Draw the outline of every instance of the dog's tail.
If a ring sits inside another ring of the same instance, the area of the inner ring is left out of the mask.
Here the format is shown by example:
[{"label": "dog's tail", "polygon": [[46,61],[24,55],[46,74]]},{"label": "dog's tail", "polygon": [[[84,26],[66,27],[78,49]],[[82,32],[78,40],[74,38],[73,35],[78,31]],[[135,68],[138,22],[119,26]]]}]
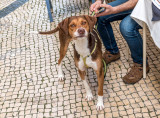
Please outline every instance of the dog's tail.
[{"label": "dog's tail", "polygon": [[39,34],[52,34],[60,30],[59,29],[57,26],[56,28],[50,31],[44,32],[39,32]]}]

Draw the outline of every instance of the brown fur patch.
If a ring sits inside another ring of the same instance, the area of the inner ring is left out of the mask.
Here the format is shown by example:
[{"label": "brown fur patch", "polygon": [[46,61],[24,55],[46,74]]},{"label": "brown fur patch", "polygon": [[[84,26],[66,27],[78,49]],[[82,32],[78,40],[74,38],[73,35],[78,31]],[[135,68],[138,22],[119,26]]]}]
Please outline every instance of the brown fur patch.
[{"label": "brown fur patch", "polygon": [[99,96],[103,96],[103,89],[104,81],[104,77],[103,66],[102,59],[98,59],[96,60],[97,66],[98,68],[96,72],[98,80],[98,94]]},{"label": "brown fur patch", "polygon": [[86,80],[85,79],[86,72],[84,71],[78,70],[79,72],[79,74],[82,80]]},{"label": "brown fur patch", "polygon": [[92,32],[93,34],[94,35],[90,34],[89,39],[88,43],[89,41],[88,49],[89,47],[90,51],[91,53],[95,46],[95,40],[97,40],[97,44],[96,49],[92,55],[90,56],[92,56],[92,60],[94,61],[98,59],[97,58],[103,59],[102,58],[102,46],[100,45],[102,45],[100,40],[96,32],[94,31],[96,30],[95,28]]},{"label": "brown fur patch", "polygon": [[86,15],[84,15],[84,17],[87,21],[89,25],[90,32],[92,32],[93,29],[95,24],[96,24],[97,20],[97,18],[95,17],[90,16]]}]

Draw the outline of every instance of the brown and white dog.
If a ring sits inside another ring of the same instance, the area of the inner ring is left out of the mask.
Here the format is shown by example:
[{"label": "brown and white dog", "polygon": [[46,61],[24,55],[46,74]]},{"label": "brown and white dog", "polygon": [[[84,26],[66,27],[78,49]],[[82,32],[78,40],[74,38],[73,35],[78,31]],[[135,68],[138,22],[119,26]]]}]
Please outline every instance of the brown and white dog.
[{"label": "brown and white dog", "polygon": [[[58,77],[61,82],[64,78],[64,77],[61,66],[62,59],[63,59],[66,53],[69,43],[73,40],[75,45],[74,48],[74,58],[75,64],[78,69],[79,73],[80,76],[83,81],[84,86],[86,91],[86,99],[89,101],[93,99],[93,96],[90,88],[86,80],[86,75],[85,71],[88,66],[89,67],[93,68],[97,75],[98,81],[98,95],[97,110],[101,110],[104,108],[103,99],[103,91],[104,77],[103,66],[102,57],[101,42],[98,35],[96,30],[94,28],[94,24],[95,26],[97,20],[95,17],[87,16],[89,15],[85,15],[81,16],[75,16],[64,19],[63,21],[58,24],[58,27],[53,30],[46,32],[38,32],[41,34],[51,34],[56,32],[59,31],[60,47],[60,57],[58,63]],[[85,58],[85,63],[84,60],[84,56]]]}]

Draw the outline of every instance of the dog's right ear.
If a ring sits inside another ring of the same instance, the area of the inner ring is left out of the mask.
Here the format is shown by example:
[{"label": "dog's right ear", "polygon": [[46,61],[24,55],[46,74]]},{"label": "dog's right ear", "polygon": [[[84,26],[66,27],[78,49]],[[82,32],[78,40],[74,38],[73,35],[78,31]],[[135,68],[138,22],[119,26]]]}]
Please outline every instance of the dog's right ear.
[{"label": "dog's right ear", "polygon": [[69,29],[68,31],[69,27],[68,24],[69,26],[69,18],[67,18],[65,19],[61,22],[58,24],[59,30],[64,34],[68,36],[69,36]]}]

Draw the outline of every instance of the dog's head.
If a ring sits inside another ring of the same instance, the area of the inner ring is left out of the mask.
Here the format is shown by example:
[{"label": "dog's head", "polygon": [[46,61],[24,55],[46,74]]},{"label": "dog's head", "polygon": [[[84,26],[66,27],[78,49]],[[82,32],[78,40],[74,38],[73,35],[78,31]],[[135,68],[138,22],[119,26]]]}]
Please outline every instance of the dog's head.
[{"label": "dog's head", "polygon": [[91,29],[93,29],[95,24],[96,24],[97,19],[95,17],[87,16],[89,15],[85,15],[81,16],[73,16],[65,19],[58,25],[61,32],[67,36],[71,37],[73,39],[80,37],[88,37],[89,32],[93,30]]},{"label": "dog's head", "polygon": [[49,32],[50,34],[55,32],[58,31],[59,31],[59,38],[61,47],[60,50],[61,51],[63,52],[64,51],[67,49],[69,44],[72,39],[77,39],[79,37],[88,37],[89,32],[91,32],[93,30],[94,26],[96,23],[97,19],[95,17],[87,16],[89,15],[84,15],[82,16],[73,16],[65,19],[61,22],[59,23],[57,28],[52,31]]}]

